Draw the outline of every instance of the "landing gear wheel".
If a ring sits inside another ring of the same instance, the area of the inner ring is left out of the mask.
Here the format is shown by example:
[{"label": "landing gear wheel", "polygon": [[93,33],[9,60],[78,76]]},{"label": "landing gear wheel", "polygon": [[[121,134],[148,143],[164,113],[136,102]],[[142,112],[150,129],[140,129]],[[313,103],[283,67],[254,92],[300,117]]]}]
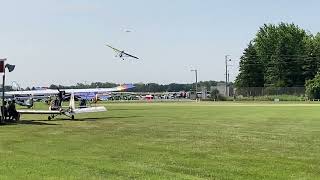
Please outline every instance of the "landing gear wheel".
[{"label": "landing gear wheel", "polygon": [[48,117],[49,122],[52,118],[51,116],[48,116]]},{"label": "landing gear wheel", "polygon": [[75,119],[74,115],[72,115],[71,118],[73,121]]}]

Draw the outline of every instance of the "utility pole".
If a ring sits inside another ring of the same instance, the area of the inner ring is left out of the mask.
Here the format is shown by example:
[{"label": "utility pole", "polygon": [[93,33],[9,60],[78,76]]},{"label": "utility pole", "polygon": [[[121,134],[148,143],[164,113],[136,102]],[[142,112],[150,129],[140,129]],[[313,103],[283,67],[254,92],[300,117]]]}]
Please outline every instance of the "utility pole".
[{"label": "utility pole", "polygon": [[230,72],[228,70],[228,84],[230,81]]},{"label": "utility pole", "polygon": [[195,89],[196,93],[195,92],[196,96],[196,101],[198,98],[197,94],[198,90],[198,70],[197,69],[193,69],[192,71],[191,69],[191,72],[195,72],[195,79],[196,85]]},{"label": "utility pole", "polygon": [[4,109],[4,103],[5,105],[4,101],[5,103],[5,71],[4,69],[3,76],[2,90],[2,105]]},{"label": "utility pole", "polygon": [[230,95],[228,93],[228,61],[230,61],[229,57],[228,59],[229,55],[226,55],[225,58],[225,96],[226,96]]},{"label": "utility pole", "polygon": [[3,79],[2,88],[2,98],[1,113],[1,121],[0,119],[1,123],[0,121],[1,124],[4,123],[5,118],[4,115],[4,103],[5,99],[4,101],[5,89],[4,91],[5,85],[5,61],[8,59],[0,59],[0,72],[4,74],[2,74]]}]

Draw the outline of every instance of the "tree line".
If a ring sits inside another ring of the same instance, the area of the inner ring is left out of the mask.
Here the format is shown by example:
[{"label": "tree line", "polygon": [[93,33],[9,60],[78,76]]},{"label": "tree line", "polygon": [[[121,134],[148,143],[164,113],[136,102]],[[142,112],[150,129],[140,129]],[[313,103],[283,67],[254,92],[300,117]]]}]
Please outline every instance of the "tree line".
[{"label": "tree line", "polygon": [[[128,92],[171,92],[190,91],[194,91],[195,89],[195,83],[186,83],[182,84],[176,83],[167,84],[147,83],[136,83],[134,84],[135,88],[128,90]],[[106,82],[94,82],[90,84],[77,83],[76,85],[67,86],[61,85],[57,85],[53,84],[49,86],[49,89],[77,89],[98,88],[110,88],[115,87],[120,85],[121,84]],[[212,87],[217,85],[218,81],[201,81],[202,82],[198,82],[198,87],[205,87],[208,91]],[[20,90],[35,90],[38,88],[34,87],[29,87]],[[7,90],[12,90],[12,88],[8,86]]]},{"label": "tree line", "polygon": [[304,87],[307,81],[313,79],[318,72],[320,67],[320,32],[314,35],[294,24],[281,23],[277,25],[271,24],[266,24],[260,28],[253,40],[248,45],[244,50],[242,57],[240,59],[239,70],[240,72],[236,79],[235,84],[238,88],[245,87]]}]

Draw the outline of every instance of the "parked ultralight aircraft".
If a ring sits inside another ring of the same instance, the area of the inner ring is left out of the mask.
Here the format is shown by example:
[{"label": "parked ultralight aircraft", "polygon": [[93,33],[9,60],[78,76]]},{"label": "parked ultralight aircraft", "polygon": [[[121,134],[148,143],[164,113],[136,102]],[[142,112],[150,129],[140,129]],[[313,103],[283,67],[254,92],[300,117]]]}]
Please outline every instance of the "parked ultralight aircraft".
[{"label": "parked ultralight aircraft", "polygon": [[[90,113],[99,112],[103,112],[107,110],[104,106],[94,107],[85,107],[75,108],[75,95],[81,99],[88,99],[88,96],[96,96],[100,94],[111,92],[121,91],[129,89],[135,87],[130,84],[123,85],[113,88],[105,88],[83,89],[68,89],[62,90],[56,89],[58,90],[50,89],[41,90],[27,91],[14,91],[4,93],[8,97],[12,97],[14,98],[18,96],[31,96],[29,97],[38,96],[48,97],[51,96],[57,96],[56,100],[50,105],[49,110],[18,110],[19,116],[23,114],[48,114],[48,120],[52,119],[59,115],[64,115],[74,120],[76,114]],[[62,107],[62,102],[66,94],[70,94],[70,102],[67,108]]]}]

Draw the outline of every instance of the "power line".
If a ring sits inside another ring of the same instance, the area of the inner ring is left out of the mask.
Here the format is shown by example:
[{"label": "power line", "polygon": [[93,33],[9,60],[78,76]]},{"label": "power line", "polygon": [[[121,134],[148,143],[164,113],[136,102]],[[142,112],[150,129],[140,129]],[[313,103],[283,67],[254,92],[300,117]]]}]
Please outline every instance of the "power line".
[{"label": "power line", "polygon": [[[278,59],[280,61],[271,60],[266,62],[256,61],[249,61],[254,63],[249,63],[251,64],[261,64],[276,63],[274,64],[279,63],[300,63],[315,62],[313,61],[317,59],[303,59],[297,60],[285,61],[281,61]],[[244,63],[247,61],[241,61],[238,63]],[[320,62],[320,57],[319,59],[319,64]]]}]

